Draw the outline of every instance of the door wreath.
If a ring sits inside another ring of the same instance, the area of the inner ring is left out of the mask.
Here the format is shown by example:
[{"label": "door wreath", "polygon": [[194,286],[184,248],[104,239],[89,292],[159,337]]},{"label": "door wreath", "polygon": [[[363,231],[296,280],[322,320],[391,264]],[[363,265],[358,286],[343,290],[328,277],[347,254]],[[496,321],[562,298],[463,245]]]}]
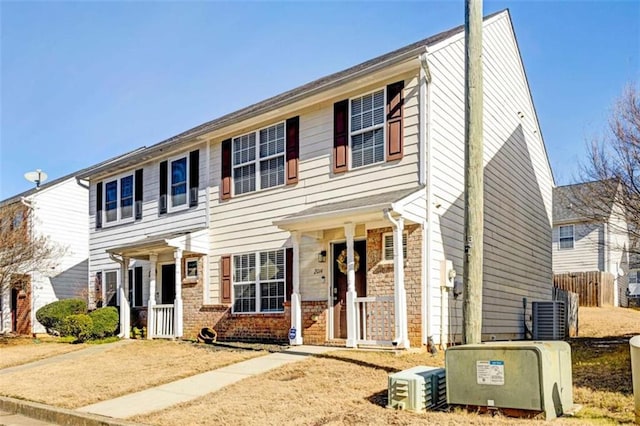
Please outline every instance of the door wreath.
[{"label": "door wreath", "polygon": [[[347,273],[347,250],[343,249],[338,257],[337,256],[336,262],[338,263],[338,267],[341,272],[346,275]],[[358,272],[360,261],[360,257],[357,251],[354,250],[354,272]]]}]

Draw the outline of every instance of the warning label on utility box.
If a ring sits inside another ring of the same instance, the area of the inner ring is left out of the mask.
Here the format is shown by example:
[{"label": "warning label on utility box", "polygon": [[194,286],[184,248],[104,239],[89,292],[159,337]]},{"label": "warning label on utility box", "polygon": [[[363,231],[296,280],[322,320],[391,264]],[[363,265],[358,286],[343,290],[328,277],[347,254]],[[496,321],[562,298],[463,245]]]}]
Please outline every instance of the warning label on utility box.
[{"label": "warning label on utility box", "polygon": [[496,360],[492,360],[488,361],[476,361],[477,373],[477,384],[496,385],[504,385],[504,361]]}]

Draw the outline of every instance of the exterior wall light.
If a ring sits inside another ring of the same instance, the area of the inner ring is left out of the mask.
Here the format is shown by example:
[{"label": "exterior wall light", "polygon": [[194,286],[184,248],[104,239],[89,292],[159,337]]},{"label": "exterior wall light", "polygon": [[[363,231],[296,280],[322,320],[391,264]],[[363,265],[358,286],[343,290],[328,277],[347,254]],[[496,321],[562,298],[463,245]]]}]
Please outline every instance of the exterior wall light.
[{"label": "exterior wall light", "polygon": [[323,250],[319,252],[318,255],[317,259],[319,263],[325,263],[326,261],[326,252],[327,251]]}]

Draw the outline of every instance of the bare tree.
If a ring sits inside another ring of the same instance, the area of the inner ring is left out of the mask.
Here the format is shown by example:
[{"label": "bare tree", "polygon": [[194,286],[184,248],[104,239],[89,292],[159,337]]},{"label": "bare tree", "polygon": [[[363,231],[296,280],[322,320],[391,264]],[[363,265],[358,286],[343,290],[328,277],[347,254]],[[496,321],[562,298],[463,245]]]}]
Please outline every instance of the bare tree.
[{"label": "bare tree", "polygon": [[[8,204],[0,205],[0,294],[5,295],[9,294],[9,288],[18,278],[35,273],[46,275],[53,273],[66,249],[50,241],[48,237],[35,233],[33,211],[30,205],[25,201],[19,200]],[[5,308],[0,317],[8,312]],[[0,318],[4,324],[5,318]]]},{"label": "bare tree", "polygon": [[593,140],[590,145],[587,160],[581,167],[579,177],[582,182],[593,182],[585,185],[576,185],[569,195],[572,208],[583,217],[596,221],[611,215],[612,202],[621,207],[627,223],[630,241],[640,241],[640,180],[640,92],[637,86],[629,85],[615,104],[609,122],[609,130],[604,137]]}]

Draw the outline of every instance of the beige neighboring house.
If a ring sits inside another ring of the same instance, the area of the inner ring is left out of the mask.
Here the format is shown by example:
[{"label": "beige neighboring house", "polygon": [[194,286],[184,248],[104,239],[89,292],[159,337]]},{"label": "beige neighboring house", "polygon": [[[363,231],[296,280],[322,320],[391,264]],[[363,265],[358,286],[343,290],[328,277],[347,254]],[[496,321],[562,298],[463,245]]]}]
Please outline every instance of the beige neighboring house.
[{"label": "beige neighboring house", "polygon": [[[83,175],[90,181],[90,280],[96,303],[119,305],[124,338],[132,325],[147,326],[149,338],[195,337],[203,326],[215,329],[219,339],[254,340],[288,340],[293,344],[384,345],[405,347],[461,341],[461,296],[451,288],[462,273],[463,250],[464,156],[464,35],[462,25],[203,124]],[[553,178],[508,10],[484,18],[484,78],[485,208],[483,338],[511,339],[524,337],[522,300],[550,300],[552,292],[551,245]]]},{"label": "beige neighboring house", "polygon": [[4,288],[0,295],[0,333],[11,332],[21,334],[44,333],[45,329],[36,319],[35,314],[40,307],[58,300],[72,298],[86,298],[87,293],[89,249],[88,245],[89,233],[88,229],[89,217],[88,201],[89,193],[87,182],[78,179],[75,173],[42,184],[39,188],[23,192],[0,202],[0,208],[18,204],[22,206],[21,214],[29,209],[29,214],[23,214],[31,222],[21,224],[27,232],[32,232],[36,235],[47,237],[58,253],[64,253],[60,258],[53,261],[54,269],[37,271],[17,276]]},{"label": "beige neighboring house", "polygon": [[[637,283],[638,270],[629,270],[629,235],[623,207],[614,199],[619,184],[611,181],[596,181],[556,187],[554,191],[553,216],[554,220],[553,235],[553,270],[555,274],[590,272],[601,272],[608,274],[613,285],[613,295],[612,302],[614,306],[627,306],[627,290],[638,292],[637,286],[628,283]],[[587,205],[590,193],[593,199],[609,201],[597,207]]]}]

